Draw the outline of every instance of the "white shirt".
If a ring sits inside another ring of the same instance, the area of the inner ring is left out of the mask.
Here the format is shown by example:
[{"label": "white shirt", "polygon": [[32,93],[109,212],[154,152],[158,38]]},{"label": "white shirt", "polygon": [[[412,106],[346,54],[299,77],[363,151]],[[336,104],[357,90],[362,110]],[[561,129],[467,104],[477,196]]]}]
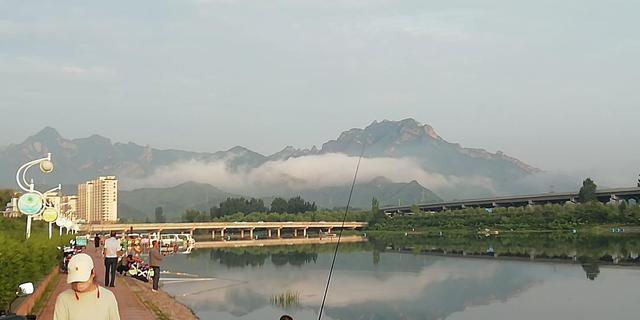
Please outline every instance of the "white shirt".
[{"label": "white shirt", "polygon": [[105,248],[105,257],[110,258],[117,258],[117,252],[121,250],[120,243],[115,237],[111,237],[106,240],[104,250]]},{"label": "white shirt", "polygon": [[120,320],[117,301],[113,293],[103,287],[98,287],[99,293],[95,290],[90,292],[80,293],[75,293],[72,289],[68,289],[60,294],[57,298],[54,311],[54,320],[84,320],[88,319],[97,320]]}]

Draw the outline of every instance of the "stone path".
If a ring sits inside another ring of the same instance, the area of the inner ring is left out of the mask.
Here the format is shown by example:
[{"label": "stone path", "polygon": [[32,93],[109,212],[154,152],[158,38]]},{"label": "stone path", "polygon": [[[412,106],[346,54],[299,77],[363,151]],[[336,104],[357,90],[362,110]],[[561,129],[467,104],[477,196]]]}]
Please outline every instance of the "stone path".
[{"label": "stone path", "polygon": [[[128,281],[138,281],[130,278],[126,279],[117,275],[116,280],[116,288],[109,288],[115,295],[118,302],[120,317],[123,320],[130,319],[153,320],[158,318],[142,304],[139,299],[132,289]],[[62,275],[58,284],[38,317],[39,320],[49,320],[53,319],[55,301],[59,293],[70,287],[66,283],[66,275]],[[103,286],[105,268],[102,256],[92,248],[87,248],[86,253],[91,255],[94,261],[94,265],[96,272],[96,278],[99,285]]]}]

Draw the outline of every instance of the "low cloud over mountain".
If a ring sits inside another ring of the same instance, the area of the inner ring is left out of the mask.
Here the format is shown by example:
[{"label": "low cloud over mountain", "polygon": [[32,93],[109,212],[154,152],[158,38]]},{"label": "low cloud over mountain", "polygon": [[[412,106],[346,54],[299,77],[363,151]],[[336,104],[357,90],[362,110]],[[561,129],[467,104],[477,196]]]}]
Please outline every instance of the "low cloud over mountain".
[{"label": "low cloud over mountain", "polygon": [[[350,184],[354,176],[358,157],[335,153],[310,155],[282,160],[267,161],[256,167],[233,170],[222,160],[208,162],[191,160],[157,168],[151,176],[141,179],[126,181],[127,185],[132,187],[171,186],[187,181],[193,181],[210,184],[231,192],[241,193],[264,194],[275,191],[282,192],[286,190],[302,190]],[[380,157],[362,159],[357,179],[358,182],[367,182],[378,176],[383,176],[394,182],[406,182],[414,180],[433,190],[466,187],[475,187],[485,190],[495,190],[490,178],[479,176],[465,176],[445,175],[428,172],[420,167],[419,159]]]},{"label": "low cloud over mountain", "polygon": [[[131,190],[137,188],[166,188],[190,181],[209,184],[229,193],[264,197],[294,194],[313,194],[314,190],[348,185],[352,180],[358,158],[364,145],[364,153],[358,177],[359,183],[367,183],[378,177],[385,177],[389,183],[408,183],[413,181],[423,187],[435,191],[441,198],[448,199],[548,191],[549,182],[555,185],[556,190],[574,189],[577,184],[576,178],[553,176],[501,152],[491,153],[481,149],[464,147],[447,141],[430,126],[411,119],[376,122],[363,129],[350,129],[340,134],[337,139],[326,142],[321,148],[299,149],[288,147],[267,157],[240,146],[213,153],[206,153],[175,150],[161,150],[132,143],[113,143],[107,138],[96,135],[86,138],[68,140],[61,137],[55,129],[48,127],[19,144],[12,144],[0,150],[0,186],[14,187],[15,169],[24,162],[53,153],[56,168],[54,173],[36,178],[38,183],[71,185],[103,175],[117,175],[122,190]],[[72,194],[76,190],[65,190]]]}]

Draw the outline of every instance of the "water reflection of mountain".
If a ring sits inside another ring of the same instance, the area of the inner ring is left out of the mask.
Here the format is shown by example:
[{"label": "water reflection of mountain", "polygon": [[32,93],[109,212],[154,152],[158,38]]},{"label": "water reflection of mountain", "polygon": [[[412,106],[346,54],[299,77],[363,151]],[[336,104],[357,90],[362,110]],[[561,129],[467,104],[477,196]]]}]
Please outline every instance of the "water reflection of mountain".
[{"label": "water reflection of mountain", "polygon": [[512,297],[517,295],[536,283],[538,275],[530,273],[530,269],[507,264],[503,264],[494,271],[491,276],[484,278],[464,277],[447,279],[425,286],[420,294],[410,299],[395,299],[391,298],[387,301],[383,302],[372,300],[353,305],[338,307],[329,307],[326,314],[337,319],[365,319],[378,320],[389,319],[422,320],[443,319],[456,312],[462,311],[471,306],[483,305],[498,301],[505,301]]},{"label": "water reflection of mountain", "polygon": [[[381,253],[379,265],[374,267],[368,253],[354,253],[341,256],[343,266],[369,266],[359,271],[348,268],[336,273],[334,288],[330,291],[326,313],[329,319],[440,319],[471,305],[487,304],[499,300],[506,300],[536,283],[540,278],[539,267],[507,263],[498,263],[435,257],[416,256],[393,252]],[[276,291],[291,287],[313,297],[302,307],[317,310],[325,273],[316,268],[307,268],[308,264],[301,269],[290,264],[284,272],[269,268],[268,258],[259,257],[264,265],[257,264],[256,275],[249,277],[247,286],[229,288],[223,296],[215,300],[199,297],[203,300],[191,306],[203,315],[226,312],[237,317],[258,314],[271,306],[268,300],[270,288],[277,284]],[[394,265],[386,271],[376,271],[377,267]],[[330,259],[330,254],[323,254],[319,257],[325,262]],[[223,256],[218,262],[238,260],[228,259]],[[299,273],[305,277],[293,277],[291,273]],[[351,294],[350,289],[361,294]],[[231,277],[231,273],[221,277]]]},{"label": "water reflection of mountain", "polygon": [[590,280],[595,280],[595,278],[599,275],[600,271],[599,266],[598,264],[582,264],[582,267],[586,274],[586,277]]},{"label": "water reflection of mountain", "polygon": [[[497,301],[516,301],[515,297],[535,286],[535,291],[549,283],[569,288],[584,282],[584,277],[606,283],[612,277],[598,277],[601,264],[627,264],[638,265],[638,240],[631,237],[605,237],[587,238],[543,236],[534,237],[466,238],[392,237],[382,238],[372,237],[368,243],[345,246],[338,258],[326,311],[327,319],[443,319],[461,311],[468,312],[468,307],[492,304]],[[201,318],[224,318],[261,319],[266,315],[279,311],[268,302],[270,296],[290,289],[302,293],[301,309],[290,310],[294,315],[311,314],[317,309],[331,259],[333,246],[297,246],[196,250],[191,256],[176,257],[176,264],[167,267],[195,273],[211,275],[221,280],[227,279],[243,284],[230,287],[217,281],[219,288],[193,297],[187,302]],[[534,263],[539,261],[563,261],[567,264]],[[518,260],[526,262],[512,262],[503,260]],[[467,259],[475,254],[479,255],[474,259]],[[546,288],[546,294],[554,293]]]}]

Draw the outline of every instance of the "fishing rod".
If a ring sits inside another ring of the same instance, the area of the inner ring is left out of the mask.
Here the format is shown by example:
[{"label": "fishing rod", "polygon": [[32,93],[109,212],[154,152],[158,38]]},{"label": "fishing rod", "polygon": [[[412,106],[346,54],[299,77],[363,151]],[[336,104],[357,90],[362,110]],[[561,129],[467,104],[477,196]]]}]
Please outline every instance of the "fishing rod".
[{"label": "fishing rod", "polygon": [[365,143],[363,142],[362,148],[357,164],[351,187],[346,208],[343,217],[343,219],[338,238],[335,248],[331,265],[330,270],[326,284],[321,306],[319,311],[318,320],[321,320],[331,280],[341,240],[342,235],[346,221],[347,215],[348,214],[353,193],[360,166],[361,160],[364,154],[365,148]]}]

